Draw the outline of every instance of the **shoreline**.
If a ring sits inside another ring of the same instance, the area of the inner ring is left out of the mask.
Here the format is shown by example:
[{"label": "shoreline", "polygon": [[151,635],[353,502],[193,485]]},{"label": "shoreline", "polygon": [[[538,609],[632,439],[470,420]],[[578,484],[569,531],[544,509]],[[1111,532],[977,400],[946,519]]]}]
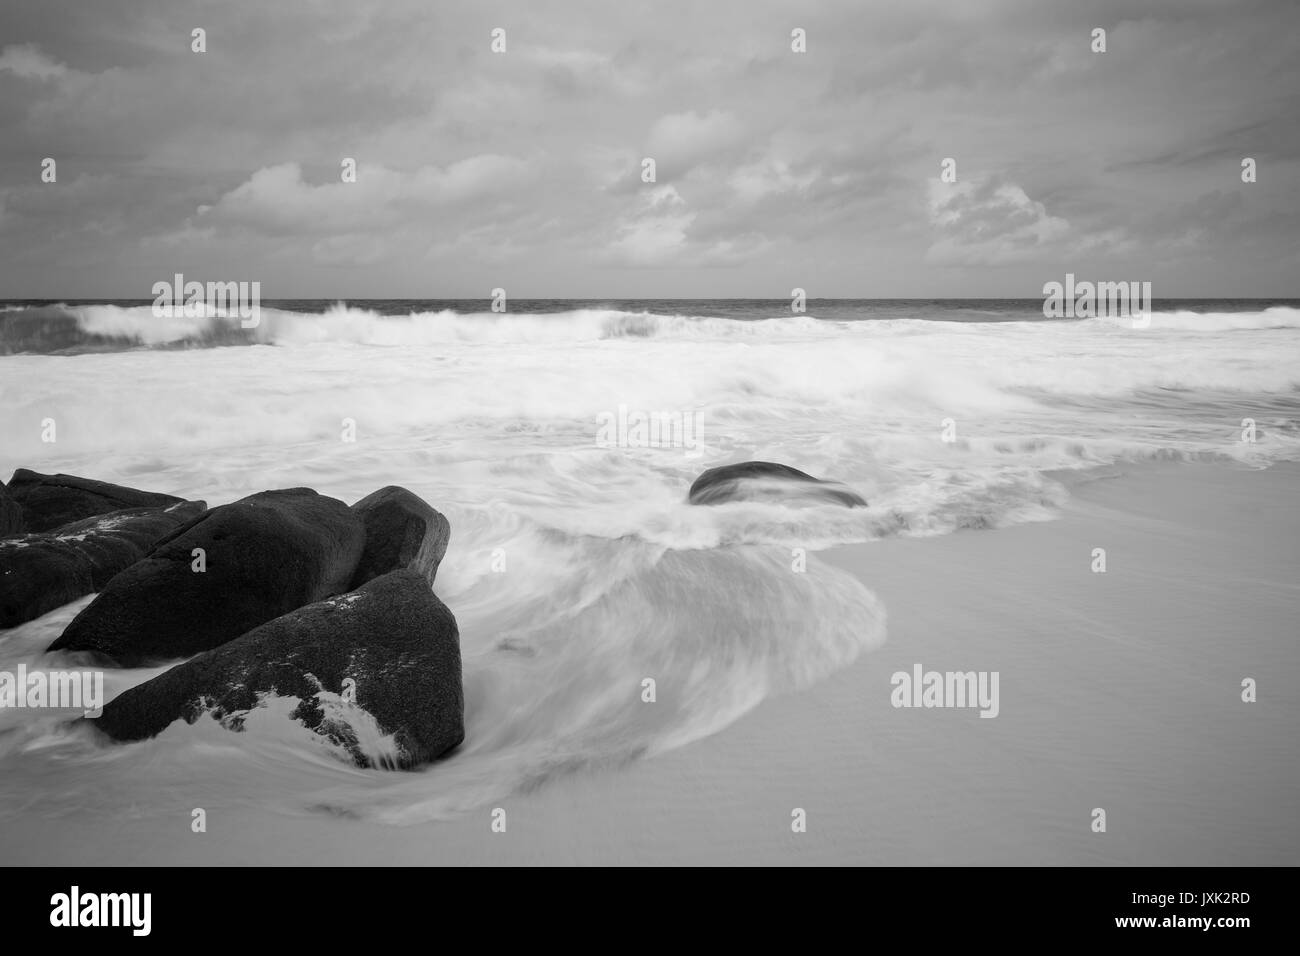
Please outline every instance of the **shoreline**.
[{"label": "shoreline", "polygon": [[[887,643],[803,692],[772,697],[719,733],[676,750],[624,766],[575,772],[502,802],[508,816],[507,833],[492,833],[490,806],[446,822],[399,826],[321,816],[290,816],[245,808],[210,818],[206,835],[189,832],[190,798],[181,795],[175,814],[101,820],[29,816],[0,834],[0,857],[8,864],[740,864],[1276,865],[1300,861],[1300,769],[1294,731],[1300,714],[1300,654],[1294,617],[1300,598],[1300,465],[1288,463],[1257,471],[1229,464],[1155,463],[1066,476],[1071,496],[1056,521],[845,546],[816,554],[807,574],[824,562],[859,576],[888,609]],[[891,673],[927,669],[997,671],[1001,676],[1000,714],[984,720],[974,711],[891,707]],[[1243,677],[1259,680],[1258,703],[1240,701]],[[791,833],[791,810],[807,811],[807,833]],[[1107,811],[1107,832],[1091,832],[1091,811]],[[1090,570],[1096,547],[1106,548],[1107,573]]]}]

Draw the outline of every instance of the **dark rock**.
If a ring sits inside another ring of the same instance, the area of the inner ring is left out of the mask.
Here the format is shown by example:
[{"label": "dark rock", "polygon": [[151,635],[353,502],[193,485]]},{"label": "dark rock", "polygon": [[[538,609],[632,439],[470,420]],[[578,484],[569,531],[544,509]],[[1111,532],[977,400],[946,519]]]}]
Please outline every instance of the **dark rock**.
[{"label": "dark rock", "polygon": [[[343,503],[305,488],[262,492],[206,512],[161,540],[148,555],[111,579],[98,596],[76,617],[48,650],[90,651],[123,666],[139,666],[184,657],[219,646],[262,624],[297,608],[347,590],[364,547],[365,528]],[[196,571],[194,549],[202,549],[205,571]]]},{"label": "dark rock", "polygon": [[75,600],[93,591],[91,563],[86,555],[76,548],[53,539],[41,540],[45,536],[33,536],[36,540],[17,538],[0,542],[0,629],[15,627]]},{"label": "dark rock", "polygon": [[21,506],[8,495],[4,482],[0,481],[0,538],[23,534],[24,524]]},{"label": "dark rock", "polygon": [[180,503],[185,499],[170,495],[148,492],[89,479],[60,474],[46,475],[21,468],[15,471],[8,487],[8,495],[21,506],[24,519],[24,530],[28,533],[49,531],[71,522],[124,509],[146,507],[166,507]]},{"label": "dark rock", "polygon": [[[434,759],[460,744],[464,737],[464,704],[458,630],[453,614],[432,592],[422,573],[401,569],[375,579],[355,591],[292,611],[123,693],[107,704],[94,726],[118,741],[133,741],[155,736],[179,718],[192,724],[207,712],[234,731],[243,729],[245,716],[264,694],[300,700],[291,717],[346,748],[358,766],[414,767]],[[352,706],[368,712],[383,733],[394,737],[398,753],[390,757],[364,753],[349,717]],[[354,704],[341,703],[346,679],[354,682]]]},{"label": "dark rock", "polygon": [[446,518],[413,493],[399,486],[386,486],[354,504],[350,509],[365,525],[365,547],[351,586],[356,588],[372,579],[397,569],[409,568],[420,572],[431,586],[434,582],[438,566],[446,551],[450,534],[450,525]]},{"label": "dark rock", "polygon": [[51,532],[0,540],[0,628],[14,627],[105,586],[112,577],[145,556],[156,543],[206,510],[205,502],[184,502],[165,508],[126,509],[68,524]]},{"label": "dark rock", "polygon": [[48,533],[47,537],[76,546],[87,555],[92,567],[92,583],[95,590],[100,590],[120,571],[149,554],[156,545],[168,539],[180,529],[187,527],[207,511],[206,501],[184,501],[178,504],[163,508],[140,508],[126,509],[70,523]]},{"label": "dark rock", "polygon": [[766,499],[777,500],[809,499],[834,502],[851,508],[867,506],[867,501],[842,483],[821,480],[786,465],[770,462],[750,461],[711,468],[702,473],[691,486],[688,497],[690,504],[711,505],[734,501]]}]

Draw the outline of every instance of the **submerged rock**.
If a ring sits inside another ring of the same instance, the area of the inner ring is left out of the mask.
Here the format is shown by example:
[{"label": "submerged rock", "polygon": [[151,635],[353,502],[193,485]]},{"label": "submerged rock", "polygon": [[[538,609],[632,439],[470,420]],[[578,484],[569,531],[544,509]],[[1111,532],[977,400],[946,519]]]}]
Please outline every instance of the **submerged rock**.
[{"label": "submerged rock", "polygon": [[182,503],[184,499],[170,495],[139,490],[95,480],[62,474],[47,475],[20,468],[14,472],[7,489],[8,496],[22,508],[25,533],[33,533],[49,531],[75,521],[129,508],[164,507]]},{"label": "submerged rock", "polygon": [[691,486],[688,496],[690,504],[711,505],[734,501],[761,500],[798,500],[829,501],[849,507],[867,507],[867,500],[841,483],[822,480],[786,465],[770,462],[750,461],[711,468],[702,473]]},{"label": "submerged rock", "polygon": [[143,508],[127,509],[74,522],[44,534],[33,534],[0,540],[0,628],[11,628],[104,587],[110,579],[145,556],[158,541],[204,512],[206,505],[202,502],[182,502],[165,508]]},{"label": "submerged rock", "polygon": [[[357,765],[411,768],[437,758],[461,743],[464,737],[464,704],[458,630],[453,613],[433,594],[420,571],[399,570],[374,579],[358,590],[292,611],[123,693],[106,705],[94,726],[118,741],[151,738],[180,718],[192,724],[207,712],[233,730],[243,729],[245,715],[266,695],[300,700],[291,717],[346,748]],[[363,746],[356,729],[356,710],[364,710],[393,742],[393,749]]]},{"label": "submerged rock", "polygon": [[450,525],[446,518],[413,493],[399,486],[388,486],[374,492],[351,506],[351,510],[365,525],[365,547],[352,582],[353,589],[378,576],[397,569],[410,568],[422,574],[430,585],[434,582],[438,567],[446,551],[450,535]]},{"label": "submerged rock", "polygon": [[112,578],[95,599],[76,616],[49,651],[91,651],[124,666],[143,666],[212,649],[296,608],[348,590],[363,550],[366,532],[362,523],[343,503],[305,488],[262,492],[206,512],[161,540],[149,554]]}]

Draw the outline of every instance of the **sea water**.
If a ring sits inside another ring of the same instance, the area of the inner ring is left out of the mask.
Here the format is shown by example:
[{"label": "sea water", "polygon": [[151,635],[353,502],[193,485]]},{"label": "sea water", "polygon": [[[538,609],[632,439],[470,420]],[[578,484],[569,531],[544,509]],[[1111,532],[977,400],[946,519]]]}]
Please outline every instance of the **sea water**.
[{"label": "sea water", "polygon": [[[241,329],[237,317],[155,317],[148,303],[10,303],[0,315],[0,478],[18,467],[75,474],[222,504],[267,488],[308,486],[351,503],[384,484],[404,485],[448,516],[453,533],[434,588],[460,622],[466,689],[466,743],[451,757],[414,774],[359,770],[287,716],[292,702],[267,700],[235,735],[206,718],[131,746],[111,746],[63,715],[0,711],[0,818],[33,813],[153,814],[160,800],[257,805],[288,813],[328,812],[405,823],[460,813],[579,767],[614,766],[717,732],[772,693],[797,692],[877,646],[886,637],[886,611],[864,583],[815,559],[818,548],[901,535],[927,536],[1051,519],[1069,495],[1062,474],[1130,461],[1231,459],[1256,468],[1300,456],[1300,310],[1291,302],[1157,303],[1148,328],[1118,319],[1044,320],[1040,302],[809,302],[803,314],[780,302],[511,302],[507,314],[489,312],[485,302],[263,302],[257,328]],[[711,507],[689,506],[686,489],[705,467],[746,459],[774,460],[847,485],[870,502],[859,509],[765,497]],[[69,667],[63,657],[42,652],[89,598],[0,635],[0,670]],[[637,440],[635,428],[658,421],[692,422],[691,441]],[[108,698],[161,669],[107,671]],[[364,736],[379,755],[392,744],[374,727]]]}]

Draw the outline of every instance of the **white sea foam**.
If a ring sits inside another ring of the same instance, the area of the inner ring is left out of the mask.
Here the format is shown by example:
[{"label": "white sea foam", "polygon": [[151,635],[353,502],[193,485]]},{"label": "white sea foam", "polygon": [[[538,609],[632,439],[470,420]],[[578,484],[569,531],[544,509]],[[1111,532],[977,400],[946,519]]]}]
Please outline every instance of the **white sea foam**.
[{"label": "white sea foam", "polygon": [[[751,321],[594,309],[551,315],[425,313],[393,318],[340,305],[318,316],[263,308],[254,346],[0,357],[0,471],[22,466],[79,474],[221,503],[267,488],[306,485],[351,502],[385,484],[404,484],[448,515],[453,537],[436,588],[460,622],[465,659],[468,735],[459,755],[419,775],[361,773],[268,706],[239,738],[206,722],[174,726],[153,742],[109,750],[54,723],[0,721],[0,814],[36,788],[50,794],[51,810],[107,811],[146,778],[154,791],[197,776],[225,800],[266,799],[299,811],[309,805],[403,822],[456,812],[572,766],[649,754],[717,730],[771,692],[805,686],[884,640],[884,611],[862,584],[821,567],[816,575],[792,572],[792,549],[1051,519],[1066,492],[1048,473],[1128,460],[1228,458],[1259,466],[1300,456],[1300,311],[1213,314],[1157,313],[1145,331],[1099,320],[1048,322],[822,321],[807,315]],[[702,508],[685,504],[690,481],[709,465],[746,458],[775,460],[846,484],[870,501],[858,509],[757,500]],[[702,414],[698,457],[680,448],[601,447],[598,422],[619,408]],[[211,337],[211,318],[155,321],[148,308],[77,307],[84,331],[154,346]],[[65,609],[0,637],[0,668],[50,662],[40,651],[72,614]],[[109,672],[110,695],[155,672]],[[94,768],[95,786],[68,785],[68,767]],[[660,704],[639,704],[644,678],[658,679]],[[41,441],[46,418],[57,423],[57,442]],[[1256,442],[1242,441],[1244,419],[1255,422]],[[355,423],[356,442],[342,441],[346,419]]]}]

